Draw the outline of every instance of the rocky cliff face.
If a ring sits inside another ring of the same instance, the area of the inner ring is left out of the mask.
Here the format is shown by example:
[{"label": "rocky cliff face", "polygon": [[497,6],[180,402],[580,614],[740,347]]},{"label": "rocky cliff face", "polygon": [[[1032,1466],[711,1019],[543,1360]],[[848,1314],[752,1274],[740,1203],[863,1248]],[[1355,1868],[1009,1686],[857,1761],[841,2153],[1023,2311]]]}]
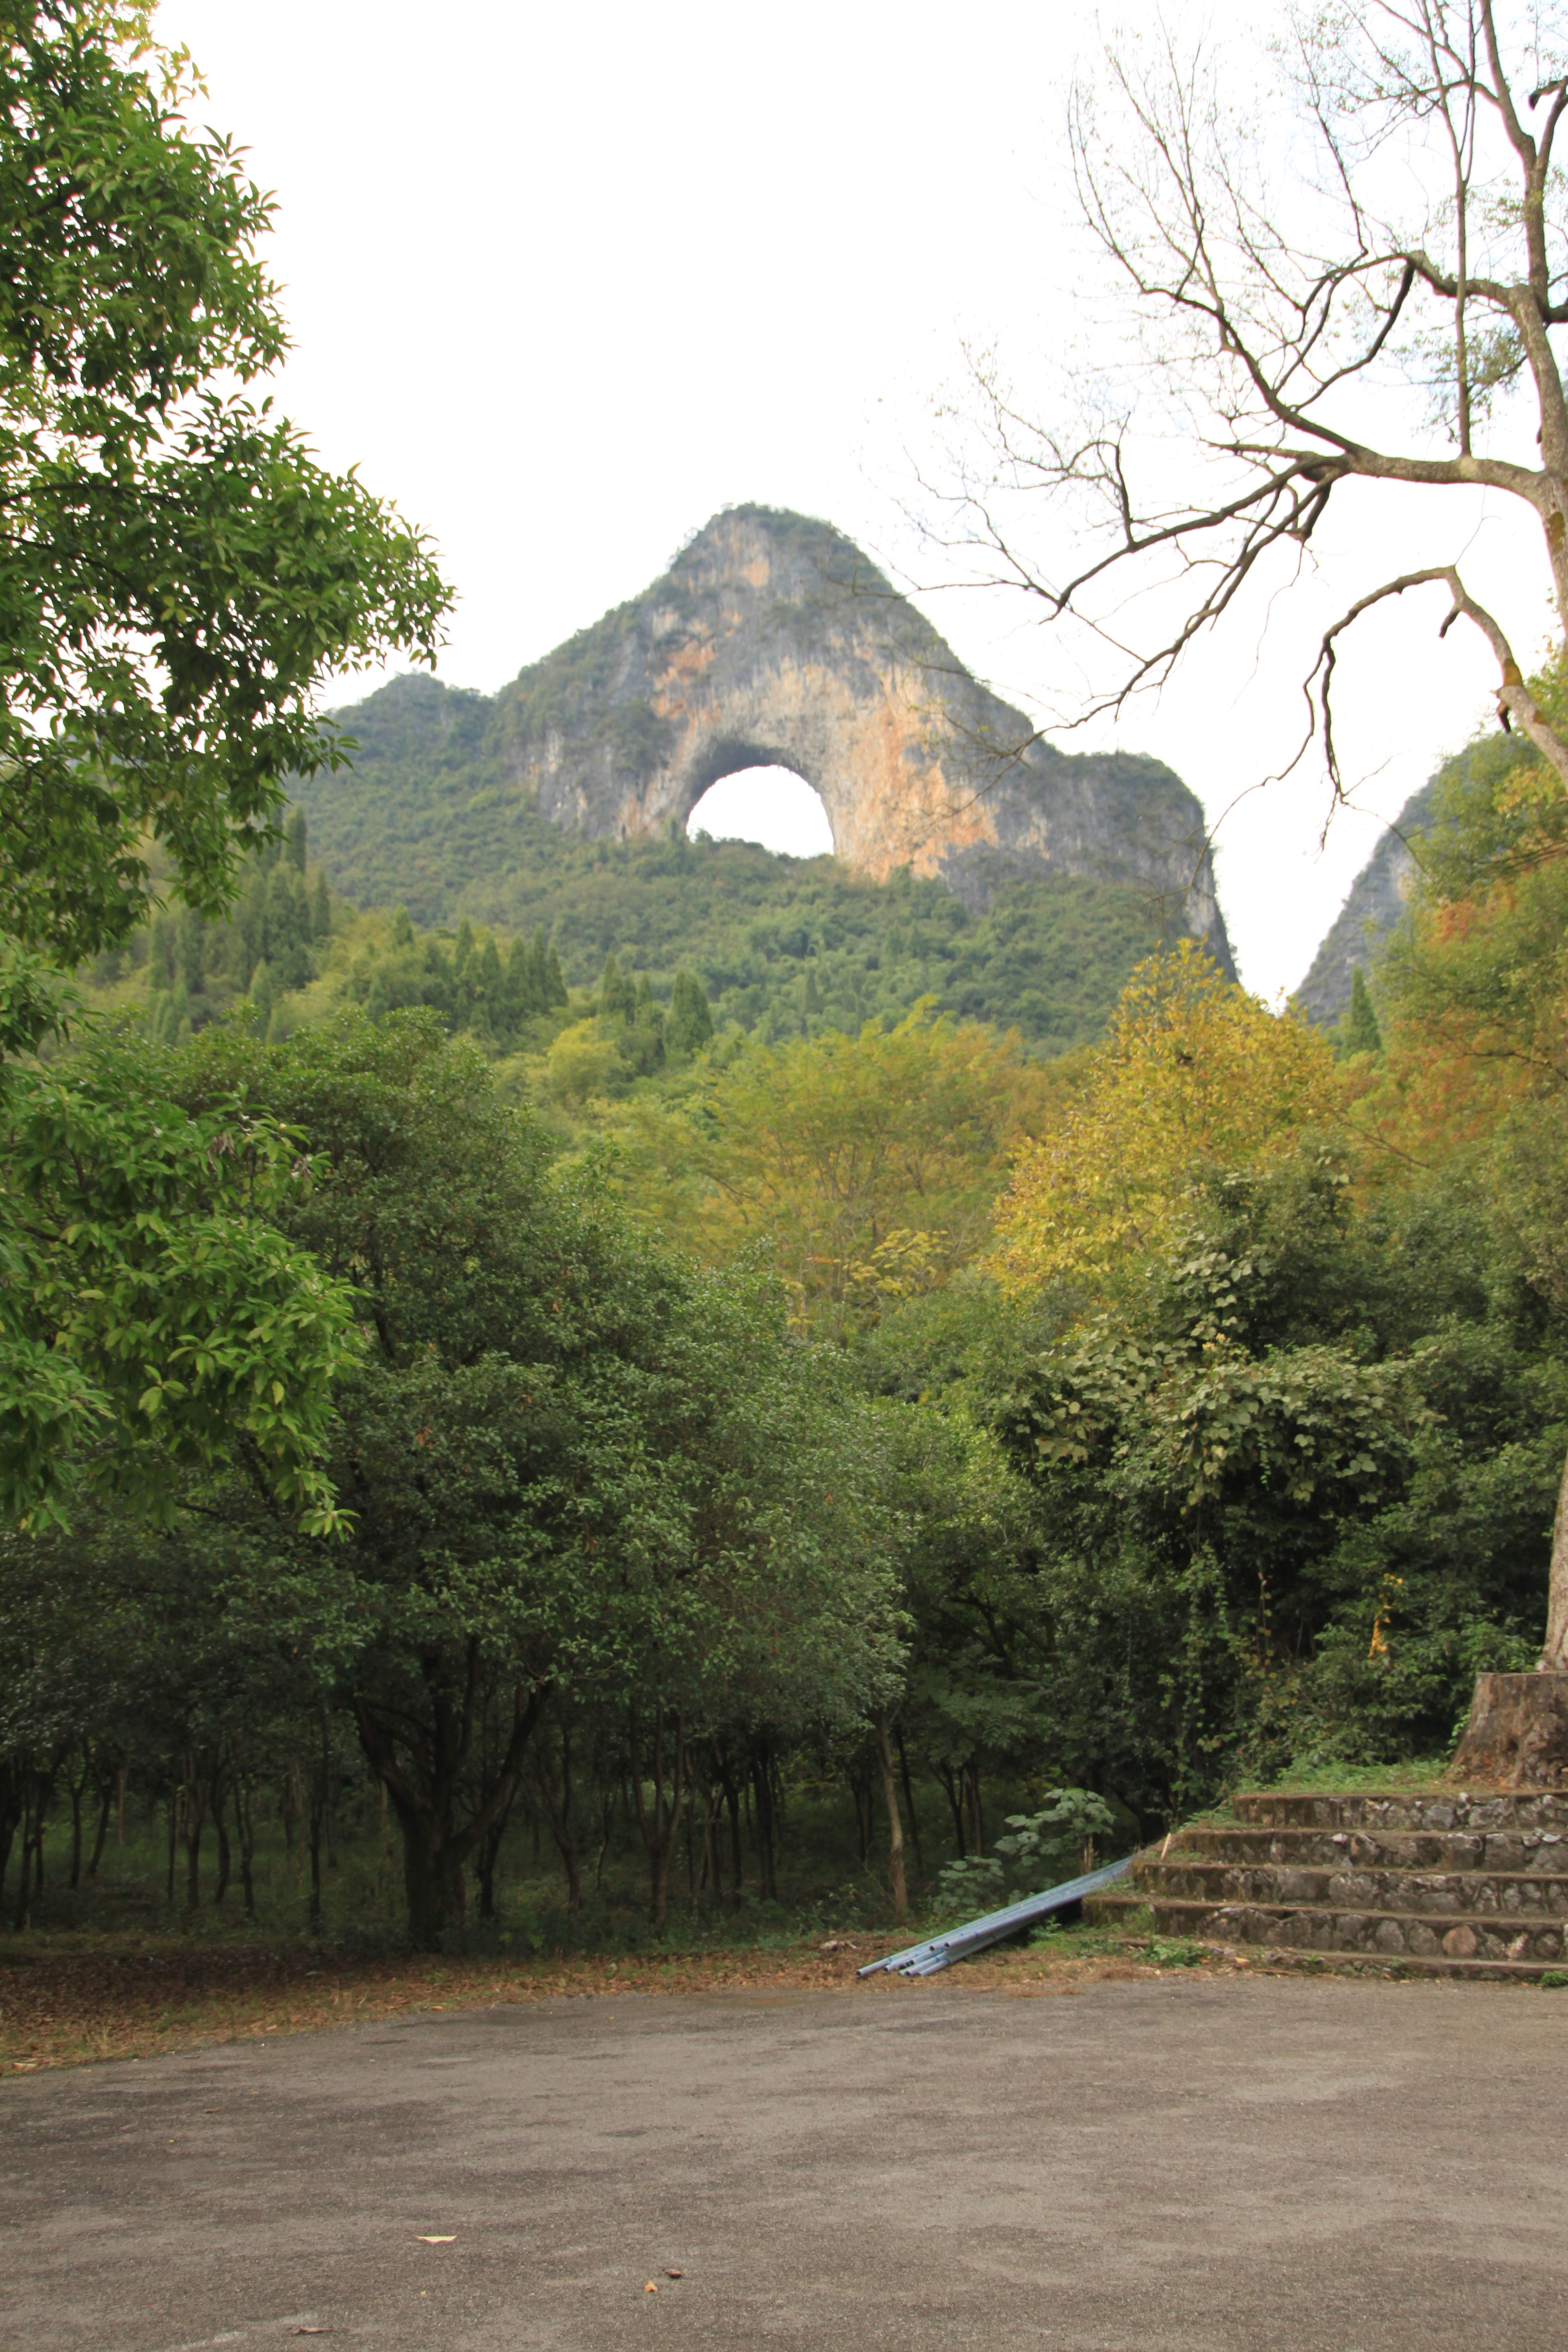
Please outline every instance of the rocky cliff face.
[{"label": "rocky cliff face", "polygon": [[684,823],[701,794],[721,777],[752,765],[780,764],[802,775],[823,798],[838,855],[856,871],[880,881],[905,866],[979,909],[1005,883],[1048,873],[1135,886],[1157,904],[1163,927],[1202,938],[1229,971],[1232,966],[1198,802],[1161,762],[1125,755],[1064,755],[1033,734],[1026,719],[982,688],[936,633],[849,541],[826,523],[752,506],[721,513],[696,536],[662,580],[527,670],[498,698],[493,740],[515,784],[535,794],[542,815],[593,839],[640,838]]},{"label": "rocky cliff face", "polygon": [[1354,967],[1369,968],[1383,940],[1401,919],[1415,864],[1409,844],[1431,821],[1434,786],[1429,783],[1409,798],[1394,824],[1384,833],[1367,863],[1357,877],[1336,919],[1325,936],[1295,997],[1309,1018],[1322,1028],[1336,1024],[1349,1005]]}]

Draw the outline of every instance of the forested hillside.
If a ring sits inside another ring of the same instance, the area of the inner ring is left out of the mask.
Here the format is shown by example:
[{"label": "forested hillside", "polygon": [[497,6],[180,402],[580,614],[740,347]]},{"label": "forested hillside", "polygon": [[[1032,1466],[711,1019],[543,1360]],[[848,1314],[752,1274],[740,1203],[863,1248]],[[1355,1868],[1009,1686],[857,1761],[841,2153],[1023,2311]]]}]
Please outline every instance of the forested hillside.
[{"label": "forested hillside", "polygon": [[793,860],[740,842],[587,842],[542,819],[530,796],[508,785],[492,738],[486,698],[409,677],[339,716],[356,743],[352,768],[297,786],[314,848],[334,888],[361,908],[405,908],[416,926],[455,931],[464,917],[510,936],[545,929],[570,986],[593,986],[609,952],[666,999],[681,964],[701,977],[716,1020],[773,1037],[856,1028],[873,1014],[900,1015],[926,993],[952,1013],[1020,1031],[1037,1051],[1059,1053],[1099,1035],[1131,965],[1159,941],[1159,913],[1136,888],[1064,877],[1018,882],[998,894],[987,913],[973,914],[938,883],[900,876],[883,887],[851,877],[836,859]]}]

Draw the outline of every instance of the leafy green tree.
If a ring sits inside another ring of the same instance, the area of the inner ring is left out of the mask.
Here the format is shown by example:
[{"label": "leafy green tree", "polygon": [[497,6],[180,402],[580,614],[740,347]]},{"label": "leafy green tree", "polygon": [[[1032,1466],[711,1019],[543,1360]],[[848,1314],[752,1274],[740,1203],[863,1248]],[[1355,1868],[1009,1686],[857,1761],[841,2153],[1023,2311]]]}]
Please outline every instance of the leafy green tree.
[{"label": "leafy green tree", "polygon": [[666,1029],[667,1045],[671,1055],[689,1055],[700,1050],[712,1040],[713,1025],[708,997],[698,977],[683,966],[677,970],[673,980],[670,1014]]},{"label": "leafy green tree", "polygon": [[1533,1617],[1568,1402],[1560,1346],[1471,1190],[1458,1180],[1360,1207],[1334,1166],[1307,1154],[1266,1174],[1221,1181],[1139,1296],[1114,1316],[1068,1332],[1027,1372],[996,1418],[1014,1458],[1035,1484],[1041,1514],[1039,1599],[1053,1626],[1041,1686],[1066,1776],[1120,1791],[1150,1818],[1205,1801],[1237,1771],[1278,1769],[1294,1757],[1388,1761],[1445,1748],[1479,1666],[1517,1666]]},{"label": "leafy green tree", "polygon": [[721,1715],[850,1712],[886,1686],[898,1650],[877,1519],[876,1445],[857,1467],[853,1399],[829,1402],[828,1371],[787,1339],[780,1302],[740,1278],[698,1276],[625,1227],[595,1193],[553,1183],[542,1133],[496,1099],[482,1055],[422,1011],[302,1033],[278,1053],[212,1030],[191,1049],[184,1077],[193,1111],[235,1094],[300,1130],[325,1158],[321,1181],[286,1211],[289,1238],[363,1291],[366,1357],[340,1381],[331,1472],[353,1524],[334,1547],[279,1535],[237,1484],[227,1491],[237,1544],[258,1553],[254,1606],[313,1657],[353,1715],[367,1761],[388,1791],[402,1832],[410,1932],[432,1945],[461,1924],[464,1876],[513,1799],[541,1713],[554,1690],[615,1714],[655,1795],[650,1863],[660,1915],[688,1738]]},{"label": "leafy green tree", "polygon": [[92,1488],[129,1496],[156,1516],[175,1508],[180,1473],[210,1468],[237,1444],[270,1497],[320,1529],[336,1523],[320,1459],[331,1382],[356,1353],[349,1289],[281,1234],[273,1218],[309,1187],[310,1164],[283,1127],[218,1094],[192,1117],[167,1092],[167,1072],[148,1047],[104,1044],[62,1066],[0,1068],[0,1512],[15,1523],[62,1522],[73,1495]]},{"label": "leafy green tree", "polygon": [[637,1003],[635,987],[628,976],[623,974],[616,957],[612,950],[606,957],[598,989],[598,1008],[601,1018],[630,1022],[635,1018]]},{"label": "leafy green tree", "polygon": [[1339,1025],[1337,1042],[1341,1054],[1347,1057],[1363,1054],[1381,1054],[1383,1047],[1382,1034],[1363,969],[1358,965],[1352,969],[1351,999]]},{"label": "leafy green tree", "polygon": [[431,659],[447,597],[419,538],[356,480],[319,467],[297,429],[252,395],[286,347],[277,295],[257,255],[271,210],[223,140],[193,135],[182,115],[195,86],[181,63],[151,45],[142,14],[89,0],[36,0],[9,11],[0,42],[0,488],[9,522],[0,605],[1,931],[74,962],[132,930],[149,908],[148,839],[164,845],[188,901],[214,908],[227,896],[243,848],[282,805],[285,778],[337,763],[344,754],[310,705],[326,673],[400,647]]}]

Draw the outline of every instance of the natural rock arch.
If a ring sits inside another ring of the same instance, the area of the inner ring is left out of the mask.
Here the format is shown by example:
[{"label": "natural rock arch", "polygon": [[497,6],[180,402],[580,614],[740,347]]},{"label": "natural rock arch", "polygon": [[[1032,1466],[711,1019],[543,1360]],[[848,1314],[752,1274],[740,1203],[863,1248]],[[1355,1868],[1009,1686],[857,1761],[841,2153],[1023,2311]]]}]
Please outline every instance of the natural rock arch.
[{"label": "natural rock arch", "polygon": [[983,907],[1005,883],[1051,872],[1136,887],[1158,903],[1164,927],[1197,935],[1231,968],[1201,809],[1193,793],[1160,761],[1125,754],[1065,755],[1035,735],[1025,717],[981,688],[917,611],[831,526],[787,512],[750,506],[722,512],[696,535],[660,581],[525,671],[498,698],[500,737],[512,774],[551,821],[593,838],[641,838],[685,822],[702,793],[722,777],[750,766],[781,765],[800,774],[823,799],[837,854],[855,870],[881,881],[901,866],[941,880],[969,906]]}]

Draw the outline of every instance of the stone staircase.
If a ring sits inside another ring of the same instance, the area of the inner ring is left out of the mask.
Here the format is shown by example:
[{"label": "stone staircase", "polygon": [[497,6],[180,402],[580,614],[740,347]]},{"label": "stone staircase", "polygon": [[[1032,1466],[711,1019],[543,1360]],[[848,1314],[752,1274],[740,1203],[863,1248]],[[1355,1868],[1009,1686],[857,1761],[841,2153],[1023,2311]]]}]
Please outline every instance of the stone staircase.
[{"label": "stone staircase", "polygon": [[1298,1962],[1310,1955],[1329,1966],[1502,1979],[1535,1979],[1568,1966],[1568,1793],[1532,1790],[1470,1792],[1429,1789],[1372,1794],[1265,1793],[1237,1795],[1227,1819],[1213,1818],[1183,1828],[1136,1859],[1126,1894],[1094,1899],[1092,1915],[1107,1920],[1146,1904],[1159,1933],[1234,1947],[1261,1947]]}]

